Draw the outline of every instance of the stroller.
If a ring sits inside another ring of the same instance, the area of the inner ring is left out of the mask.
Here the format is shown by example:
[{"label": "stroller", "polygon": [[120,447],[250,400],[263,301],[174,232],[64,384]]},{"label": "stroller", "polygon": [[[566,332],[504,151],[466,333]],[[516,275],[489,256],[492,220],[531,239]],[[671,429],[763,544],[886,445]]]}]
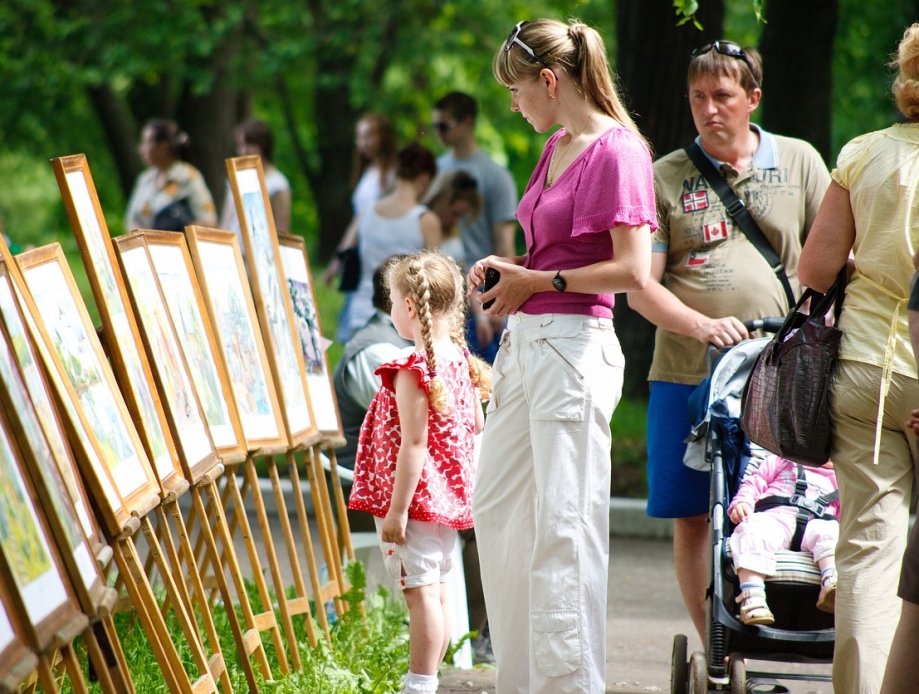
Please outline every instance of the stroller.
[{"label": "stroller", "polygon": [[[767,578],[769,605],[775,617],[774,625],[749,627],[740,621],[735,601],[739,588],[727,542],[732,526],[726,510],[742,481],[748,465],[756,465],[768,452],[752,449],[740,426],[741,394],[756,358],[770,338],[754,338],[724,349],[709,348],[710,378],[708,392],[702,386],[697,392],[700,417],[689,446],[701,448],[706,467],[711,466],[710,521],[709,535],[711,543],[710,580],[707,596],[705,652],[695,652],[687,660],[687,637],[681,634],[674,636],[671,670],[671,694],[708,694],[712,692],[727,692],[731,694],[780,693],[789,691],[775,679],[830,681],[829,675],[813,674],[747,672],[744,658],[790,663],[832,663],[835,636],[834,615],[819,611],[815,605],[819,593],[820,573],[809,554],[789,550],[779,552],[777,574]],[[779,331],[784,318],[768,318],[744,323],[748,330]]]}]

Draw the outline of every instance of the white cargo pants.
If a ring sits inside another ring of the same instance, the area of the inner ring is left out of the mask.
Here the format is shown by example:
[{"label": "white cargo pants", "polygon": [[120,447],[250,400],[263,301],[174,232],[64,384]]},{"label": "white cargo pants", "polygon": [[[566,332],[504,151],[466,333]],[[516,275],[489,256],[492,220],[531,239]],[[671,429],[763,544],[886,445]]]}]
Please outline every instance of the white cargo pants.
[{"label": "white cargo pants", "polygon": [[492,644],[497,662],[497,694],[603,694],[605,690],[606,628],[609,540],[610,437],[609,422],[621,395],[624,361],[611,320],[564,314],[512,315],[494,366],[494,387],[483,438],[473,509]]}]

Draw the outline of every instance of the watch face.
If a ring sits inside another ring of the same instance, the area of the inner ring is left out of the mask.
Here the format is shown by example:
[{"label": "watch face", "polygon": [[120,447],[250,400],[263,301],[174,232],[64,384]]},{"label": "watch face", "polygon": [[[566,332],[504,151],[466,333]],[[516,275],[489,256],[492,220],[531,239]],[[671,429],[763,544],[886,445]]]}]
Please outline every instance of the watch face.
[{"label": "watch face", "polygon": [[552,281],[552,283],[555,289],[561,292],[565,291],[567,284],[564,278],[560,274],[556,274]]}]

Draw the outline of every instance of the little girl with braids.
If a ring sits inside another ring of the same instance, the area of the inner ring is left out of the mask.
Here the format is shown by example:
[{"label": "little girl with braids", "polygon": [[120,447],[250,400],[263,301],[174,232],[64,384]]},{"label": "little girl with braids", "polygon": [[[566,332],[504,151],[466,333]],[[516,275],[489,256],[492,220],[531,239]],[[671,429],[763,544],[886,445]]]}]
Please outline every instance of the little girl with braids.
[{"label": "little girl with braids", "polygon": [[402,694],[435,693],[438,686],[437,671],[449,645],[450,623],[445,584],[458,531],[472,527],[472,496],[474,485],[473,438],[485,425],[480,401],[491,393],[490,367],[469,353],[464,337],[465,293],[461,272],[454,261],[438,251],[428,250],[394,260],[385,272],[392,302],[392,320],[400,335],[415,342],[415,349],[375,370],[383,380],[360,429],[349,507],[373,513],[386,567],[404,593],[410,616],[410,663]]}]

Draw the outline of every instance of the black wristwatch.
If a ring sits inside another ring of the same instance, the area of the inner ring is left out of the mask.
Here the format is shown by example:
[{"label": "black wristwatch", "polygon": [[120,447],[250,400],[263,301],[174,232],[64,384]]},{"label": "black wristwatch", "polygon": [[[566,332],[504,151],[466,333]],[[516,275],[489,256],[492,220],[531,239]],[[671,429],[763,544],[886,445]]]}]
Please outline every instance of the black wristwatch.
[{"label": "black wristwatch", "polygon": [[567,282],[561,275],[559,270],[556,274],[552,280],[552,284],[555,289],[560,292],[564,292],[567,287]]}]

